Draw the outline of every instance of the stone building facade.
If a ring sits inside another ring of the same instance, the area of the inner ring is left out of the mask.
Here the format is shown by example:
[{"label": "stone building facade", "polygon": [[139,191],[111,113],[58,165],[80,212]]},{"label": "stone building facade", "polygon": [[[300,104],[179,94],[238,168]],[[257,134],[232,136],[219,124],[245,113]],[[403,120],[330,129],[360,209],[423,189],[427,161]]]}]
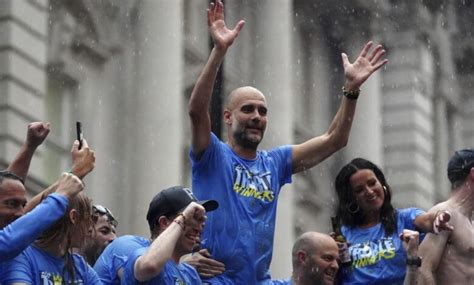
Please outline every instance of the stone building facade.
[{"label": "stone building facade", "polygon": [[[416,206],[426,209],[449,194],[449,187],[445,172],[446,163],[454,149],[474,146],[474,60],[474,40],[472,28],[474,5],[471,0],[368,0],[335,2],[327,0],[226,0],[226,20],[232,26],[241,18],[247,20],[244,29],[227,56],[220,74],[212,105],[214,121],[219,122],[223,96],[242,84],[255,86],[267,96],[269,107],[269,125],[263,147],[302,142],[326,130],[339,104],[343,78],[340,54],[344,50],[353,61],[363,44],[370,39],[385,45],[390,63],[364,85],[348,147],[315,168],[294,176],[294,183],[285,187],[280,201],[272,267],[275,277],[286,277],[291,273],[291,245],[296,235],[307,230],[329,231],[329,217],[333,214],[335,201],[333,183],[336,173],[344,163],[357,156],[370,158],[384,169],[394,190],[394,203],[398,206]],[[194,83],[211,50],[205,15],[208,0],[0,0],[0,163],[3,168],[12,160],[24,139],[27,122],[41,120],[52,122],[52,131],[34,159],[27,183],[30,194],[36,193],[70,167],[69,154],[76,119],[83,122],[85,137],[97,153],[97,167],[86,179],[86,191],[96,202],[111,208],[120,220],[119,233],[148,234],[144,219],[149,201],[159,189],[176,184],[190,185],[190,166],[188,161],[189,125],[186,106]],[[212,128],[218,133],[222,133],[222,124],[216,123]]]}]

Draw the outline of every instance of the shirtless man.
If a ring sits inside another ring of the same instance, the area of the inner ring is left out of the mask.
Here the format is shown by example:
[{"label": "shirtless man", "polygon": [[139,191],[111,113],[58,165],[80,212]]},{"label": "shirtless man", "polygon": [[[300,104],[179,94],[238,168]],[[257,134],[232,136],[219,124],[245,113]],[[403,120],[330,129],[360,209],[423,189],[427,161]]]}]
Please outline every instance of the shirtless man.
[{"label": "shirtless man", "polygon": [[451,214],[451,223],[454,227],[453,232],[445,231],[436,234],[428,234],[420,246],[420,254],[423,258],[420,280],[420,284],[474,284],[474,229],[471,218],[474,208],[474,148],[461,150],[456,152],[449,162],[447,171],[449,179],[452,185],[452,194],[448,200],[438,204],[433,207],[429,212],[435,212],[444,210],[448,210]]}]

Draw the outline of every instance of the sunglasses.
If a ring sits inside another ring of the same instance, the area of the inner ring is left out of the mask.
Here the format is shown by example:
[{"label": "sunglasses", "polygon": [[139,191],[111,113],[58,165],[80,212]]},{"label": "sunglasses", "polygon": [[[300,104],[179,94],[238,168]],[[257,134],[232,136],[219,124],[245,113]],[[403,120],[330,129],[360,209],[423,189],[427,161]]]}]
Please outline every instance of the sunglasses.
[{"label": "sunglasses", "polygon": [[106,215],[111,225],[112,225],[115,227],[119,226],[118,225],[118,222],[112,213],[109,209],[101,205],[93,205],[92,208],[95,215],[97,215],[97,214],[101,216]]},{"label": "sunglasses", "polygon": [[6,170],[2,170],[4,171],[0,171],[0,177],[8,178],[16,180],[19,180],[24,186],[24,180],[20,177],[14,173],[10,171]]}]

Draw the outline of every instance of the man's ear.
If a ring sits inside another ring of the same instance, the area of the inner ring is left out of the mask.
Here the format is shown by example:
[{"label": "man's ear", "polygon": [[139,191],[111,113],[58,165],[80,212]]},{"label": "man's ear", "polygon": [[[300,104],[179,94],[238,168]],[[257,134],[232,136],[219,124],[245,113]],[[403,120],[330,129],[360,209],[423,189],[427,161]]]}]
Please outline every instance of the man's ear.
[{"label": "man's ear", "polygon": [[473,184],[474,182],[474,167],[471,167],[469,174],[469,179]]},{"label": "man's ear", "polygon": [[298,260],[300,263],[300,264],[304,265],[306,264],[306,260],[307,256],[306,257],[306,252],[302,250],[299,250],[297,253]]},{"label": "man's ear", "polygon": [[223,114],[223,119],[225,124],[227,125],[231,125],[232,119],[231,120],[232,112],[227,108],[225,108]]},{"label": "man's ear", "polygon": [[170,221],[164,216],[160,216],[158,220],[158,224],[160,228],[160,230],[164,230],[169,226],[172,221]]},{"label": "man's ear", "polygon": [[76,224],[77,223],[79,218],[79,214],[76,209],[71,209],[73,210],[70,210],[69,214],[69,218],[72,224]]}]

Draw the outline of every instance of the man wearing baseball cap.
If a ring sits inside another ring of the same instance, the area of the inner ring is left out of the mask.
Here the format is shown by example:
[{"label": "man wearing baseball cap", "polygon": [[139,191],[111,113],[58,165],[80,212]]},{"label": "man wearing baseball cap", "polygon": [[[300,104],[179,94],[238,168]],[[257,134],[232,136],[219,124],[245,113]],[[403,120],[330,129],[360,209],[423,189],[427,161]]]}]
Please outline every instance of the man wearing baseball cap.
[{"label": "man wearing baseball cap", "polygon": [[471,219],[472,214],[474,210],[474,148],[456,151],[448,163],[447,174],[452,186],[452,190],[450,198],[446,201],[438,204],[433,207],[429,212],[449,211],[451,215],[451,223],[454,227],[453,232],[445,231],[436,234],[428,234],[420,246],[420,254],[423,258],[420,284],[472,284],[474,281],[474,252],[474,229]]},{"label": "man wearing baseball cap", "polygon": [[143,282],[150,284],[201,284],[199,276],[195,269],[185,263],[178,264],[180,259],[183,255],[190,253],[200,237],[206,218],[206,212],[215,210],[219,205],[216,200],[198,201],[189,188],[177,186],[160,191],[151,201],[147,215],[147,219],[151,233],[151,244],[139,248],[128,257],[126,262],[121,280],[121,284],[137,284]]}]

